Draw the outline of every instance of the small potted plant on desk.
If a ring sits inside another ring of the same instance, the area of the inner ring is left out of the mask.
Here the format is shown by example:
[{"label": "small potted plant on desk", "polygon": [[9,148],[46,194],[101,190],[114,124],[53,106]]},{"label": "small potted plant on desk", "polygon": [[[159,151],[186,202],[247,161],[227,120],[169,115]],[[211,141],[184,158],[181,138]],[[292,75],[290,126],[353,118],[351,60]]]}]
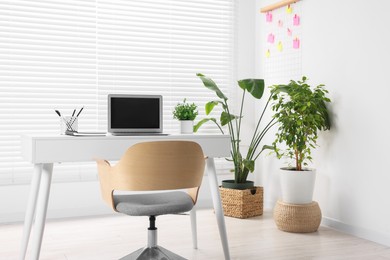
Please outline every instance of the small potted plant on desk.
[{"label": "small potted plant on desk", "polygon": [[[312,88],[307,82],[307,78],[303,77],[300,81],[291,80],[289,84],[285,85],[277,85],[271,86],[271,95],[274,101],[271,108],[275,112],[273,118],[278,122],[278,128],[273,146],[278,158],[286,157],[292,159],[294,166],[290,167],[281,168],[280,175],[282,197],[281,201],[278,201],[274,212],[274,217],[278,210],[284,210],[290,207],[296,207],[294,213],[299,209],[308,211],[311,206],[314,213],[317,214],[317,221],[311,229],[306,221],[301,221],[304,225],[296,230],[284,230],[292,232],[309,232],[317,230],[321,219],[319,205],[312,201],[316,174],[315,169],[307,168],[307,162],[312,160],[311,152],[317,145],[318,131],[330,129],[330,123],[328,111],[326,105],[330,100],[327,96],[327,91],[322,84]],[[307,205],[305,206],[292,206],[294,205]],[[282,215],[286,216],[286,211]],[[294,219],[291,215],[289,219]],[[311,220],[315,219],[311,216]],[[283,144],[282,148],[279,146]]]},{"label": "small potted plant on desk", "polygon": [[193,122],[197,116],[198,114],[197,107],[194,103],[190,104],[191,103],[186,103],[186,99],[184,99],[182,103],[178,103],[174,109],[173,114],[174,118],[179,120],[180,122],[181,133],[184,134],[189,134],[193,133]]},{"label": "small potted plant on desk", "polygon": [[244,79],[238,81],[238,86],[243,90],[242,95],[241,104],[238,115],[233,114],[228,102],[226,95],[221,91],[213,80],[201,74],[197,74],[203,83],[205,87],[215,92],[218,99],[208,102],[205,106],[206,115],[210,114],[216,105],[222,105],[222,111],[219,118],[219,122],[216,118],[204,118],[195,125],[194,130],[196,133],[200,126],[209,121],[213,121],[224,135],[223,127],[227,126],[231,141],[231,157],[226,160],[232,161],[234,166],[234,179],[230,180],[223,180],[220,190],[222,203],[225,215],[240,218],[246,218],[263,214],[263,187],[254,187],[254,182],[247,180],[248,174],[254,171],[255,167],[255,162],[264,150],[272,148],[272,146],[260,146],[262,139],[268,131],[274,124],[275,119],[271,119],[263,128],[259,126],[270,101],[270,97],[266,102],[261,115],[258,120],[247,151],[243,154],[241,144],[241,128],[243,116],[243,108],[245,101],[245,97],[248,91],[254,99],[261,99],[264,92],[264,79]]}]

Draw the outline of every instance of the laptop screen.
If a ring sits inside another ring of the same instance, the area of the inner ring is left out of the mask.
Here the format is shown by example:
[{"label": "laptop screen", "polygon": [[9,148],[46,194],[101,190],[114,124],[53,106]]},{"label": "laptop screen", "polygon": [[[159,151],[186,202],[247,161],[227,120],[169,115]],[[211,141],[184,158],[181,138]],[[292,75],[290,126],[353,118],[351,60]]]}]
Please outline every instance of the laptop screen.
[{"label": "laptop screen", "polygon": [[115,134],[116,133],[162,133],[162,96],[158,95],[135,95],[111,94],[108,97],[108,132]]}]

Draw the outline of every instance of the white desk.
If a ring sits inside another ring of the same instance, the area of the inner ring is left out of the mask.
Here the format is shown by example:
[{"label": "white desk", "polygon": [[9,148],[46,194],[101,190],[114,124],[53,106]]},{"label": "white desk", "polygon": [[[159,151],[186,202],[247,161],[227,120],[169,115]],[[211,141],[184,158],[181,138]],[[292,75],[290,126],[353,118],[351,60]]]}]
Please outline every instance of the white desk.
[{"label": "white desk", "polygon": [[51,181],[53,169],[53,163],[64,162],[78,162],[93,161],[94,157],[109,160],[118,160],[127,148],[139,142],[165,140],[189,140],[194,141],[200,144],[206,156],[208,156],[206,168],[215,212],[224,253],[226,259],[230,259],[227,237],[223,212],[220,197],[214,162],[214,157],[228,157],[230,154],[230,137],[226,135],[197,135],[140,136],[98,136],[78,137],[54,135],[52,136],[22,136],[22,154],[24,159],[34,164],[34,174],[32,179],[24,225],[20,256],[21,260],[25,258],[30,237],[33,221],[35,216],[34,232],[32,248],[32,259],[37,260],[39,257],[42,241],[50,192]]}]

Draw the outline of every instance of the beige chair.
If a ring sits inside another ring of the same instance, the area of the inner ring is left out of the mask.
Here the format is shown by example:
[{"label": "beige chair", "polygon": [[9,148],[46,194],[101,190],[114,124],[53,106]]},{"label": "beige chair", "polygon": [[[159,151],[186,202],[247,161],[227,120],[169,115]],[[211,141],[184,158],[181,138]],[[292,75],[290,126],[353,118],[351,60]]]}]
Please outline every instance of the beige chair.
[{"label": "beige chair", "polygon": [[[196,203],[199,189],[201,184],[205,165],[203,151],[197,143],[188,141],[160,141],[158,142],[147,142],[135,144],[128,149],[120,160],[114,167],[106,160],[97,160],[100,185],[103,200],[115,211],[132,216],[149,216],[148,245],[120,259],[185,259],[157,245],[157,229],[155,225],[155,217],[164,214],[175,214],[190,211]],[[128,194],[115,194],[115,190],[126,191],[135,191],[135,193]],[[138,191],[160,191],[151,193],[136,193]],[[188,189],[187,192],[178,189]]]}]

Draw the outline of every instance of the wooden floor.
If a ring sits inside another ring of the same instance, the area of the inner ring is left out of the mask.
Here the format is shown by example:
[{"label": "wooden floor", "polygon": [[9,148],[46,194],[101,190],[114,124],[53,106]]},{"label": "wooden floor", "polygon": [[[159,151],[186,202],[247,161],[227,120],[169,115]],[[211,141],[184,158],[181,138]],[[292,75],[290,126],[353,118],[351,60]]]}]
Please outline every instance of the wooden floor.
[{"label": "wooden floor", "polygon": [[[271,212],[267,212],[262,216],[243,220],[225,217],[232,259],[358,259],[390,259],[390,248],[368,241],[344,234],[325,227],[320,227],[319,231],[311,234],[296,234],[279,231],[273,221]],[[148,221],[147,217],[130,217],[117,214],[117,215],[47,221],[40,259],[45,260],[106,260],[117,259],[145,245]],[[198,210],[198,250],[192,249],[191,233],[189,216],[161,216],[157,218],[157,225],[159,232],[159,244],[189,259],[205,260],[214,259],[224,259],[215,217],[212,210]],[[10,224],[8,225],[0,225],[0,260],[6,260],[17,259],[22,231],[22,224]]]}]

